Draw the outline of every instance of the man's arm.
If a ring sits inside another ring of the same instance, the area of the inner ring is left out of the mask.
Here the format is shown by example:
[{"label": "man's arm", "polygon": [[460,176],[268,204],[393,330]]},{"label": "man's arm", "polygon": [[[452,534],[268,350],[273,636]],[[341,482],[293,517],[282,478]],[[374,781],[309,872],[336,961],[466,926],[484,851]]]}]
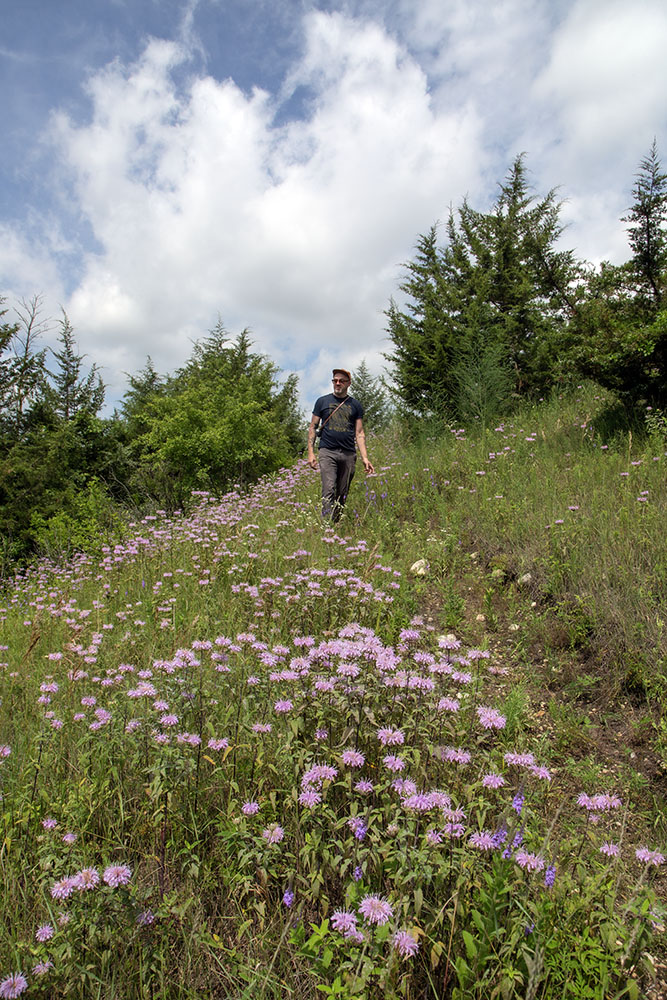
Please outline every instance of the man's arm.
[{"label": "man's arm", "polygon": [[357,418],[355,428],[356,442],[367,474],[374,474],[374,468],[368,457],[366,447],[365,434],[363,426],[363,422],[361,418]]},{"label": "man's arm", "polygon": [[308,463],[312,469],[318,470],[318,461],[314,450],[316,434],[316,429],[320,421],[320,417],[313,412],[308,430]]}]

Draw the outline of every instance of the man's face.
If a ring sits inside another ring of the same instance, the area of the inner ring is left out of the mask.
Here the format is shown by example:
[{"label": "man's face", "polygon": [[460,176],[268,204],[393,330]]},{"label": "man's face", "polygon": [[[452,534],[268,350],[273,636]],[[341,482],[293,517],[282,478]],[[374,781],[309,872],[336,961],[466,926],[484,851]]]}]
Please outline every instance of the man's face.
[{"label": "man's face", "polygon": [[344,375],[333,375],[332,384],[333,382],[333,392],[336,397],[343,398],[347,395],[348,388],[350,384],[350,380],[346,379]]}]

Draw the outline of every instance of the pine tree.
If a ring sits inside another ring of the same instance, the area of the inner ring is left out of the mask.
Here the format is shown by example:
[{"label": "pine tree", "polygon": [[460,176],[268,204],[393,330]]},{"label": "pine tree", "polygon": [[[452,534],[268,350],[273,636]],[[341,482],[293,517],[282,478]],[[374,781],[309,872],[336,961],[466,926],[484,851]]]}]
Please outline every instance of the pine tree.
[{"label": "pine tree", "polygon": [[62,345],[62,350],[52,352],[58,364],[56,371],[50,377],[55,391],[54,400],[54,408],[59,417],[68,423],[79,413],[97,414],[103,404],[105,389],[95,363],[85,377],[81,373],[84,356],[76,353],[73,328],[65,311],[63,310],[59,340]]},{"label": "pine tree", "polygon": [[360,402],[364,409],[364,426],[370,430],[379,430],[386,426],[391,416],[391,407],[389,399],[380,379],[372,376],[364,358],[352,373],[351,395]]},{"label": "pine tree", "polygon": [[442,252],[437,243],[437,228],[434,224],[427,233],[419,236],[416,246],[416,258],[405,265],[407,276],[398,287],[407,299],[405,309],[401,310],[395,300],[391,300],[387,311],[389,336],[393,344],[393,353],[384,356],[392,365],[392,375],[399,395],[407,407],[423,414],[433,410],[440,410],[449,393],[448,374],[457,332],[456,318],[449,307],[449,299]]},{"label": "pine tree", "polygon": [[[386,314],[393,353],[387,355],[399,392],[407,406],[419,412],[458,412],[459,387],[455,369],[460,356],[494,358],[504,371],[508,366],[514,374],[515,390],[537,394],[546,391],[556,374],[555,342],[574,307],[571,289],[578,272],[571,252],[555,249],[563,228],[559,222],[560,205],[554,189],[537,201],[530,193],[523,155],[516,157],[490,213],[480,213],[465,200],[456,214],[450,210],[445,247],[438,247],[436,226],[418,239],[416,259],[406,265],[407,277],[399,286],[408,303],[402,311],[393,299]],[[491,371],[486,362],[481,369]]]},{"label": "pine tree", "polygon": [[633,189],[635,200],[624,221],[629,222],[628,235],[632,257],[622,265],[604,264],[589,273],[571,329],[572,333],[572,353],[581,375],[591,378],[615,392],[627,410],[636,414],[647,405],[664,409],[667,404],[667,175],[662,172],[655,140],[648,155],[641,160]]},{"label": "pine tree", "polygon": [[665,296],[665,274],[667,270],[667,233],[665,226],[667,219],[667,173],[662,171],[655,138],[648,155],[642,159],[633,189],[634,203],[622,221],[628,222],[629,243],[633,253],[631,265],[640,284],[649,295],[653,308],[660,308]]}]

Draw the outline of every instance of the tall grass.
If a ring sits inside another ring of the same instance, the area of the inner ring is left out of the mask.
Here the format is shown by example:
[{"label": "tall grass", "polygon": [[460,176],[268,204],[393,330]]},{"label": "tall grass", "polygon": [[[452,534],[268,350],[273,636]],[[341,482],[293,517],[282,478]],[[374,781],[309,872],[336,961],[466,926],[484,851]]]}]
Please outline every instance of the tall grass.
[{"label": "tall grass", "polygon": [[[411,453],[405,450],[401,458],[410,487],[397,498],[388,484],[395,476],[394,466],[369,491],[371,502],[361,521],[366,524],[371,510],[382,522],[387,514],[417,523],[412,533],[441,573],[459,572],[470,552],[477,551],[484,566],[501,571],[508,585],[530,573],[525,585],[538,605],[533,627],[537,628],[543,610],[554,628],[560,619],[571,645],[580,646],[612,692],[631,686],[651,698],[662,699],[667,691],[667,650],[663,618],[667,600],[666,489],[667,439],[660,435],[604,434],[604,415],[612,400],[588,386],[570,399],[557,398],[523,410],[518,418],[499,423],[492,432],[467,434],[442,427],[427,427]],[[384,524],[372,524],[391,546],[392,517]],[[399,552],[406,536],[400,532],[392,549]]]},{"label": "tall grass", "polygon": [[[659,693],[663,636],[656,622],[665,585],[654,563],[665,555],[659,527],[665,501],[658,488],[665,458],[655,442],[600,441],[592,418],[601,401],[584,394],[546,404],[496,429],[491,452],[476,436],[439,426],[411,444],[391,434],[372,443],[377,476],[355,482],[344,521],[334,530],[319,523],[318,478],[302,463],[242,495],[197,496],[188,514],[147,516],[98,557],[81,555],[61,566],[45,560],[9,583],[0,610],[0,779],[2,790],[0,996],[97,997],[639,997],[653,974],[649,949],[659,946],[663,915],[655,890],[663,863],[660,822],[648,823],[635,788],[621,775],[602,768],[574,783],[544,732],[534,728],[527,679],[496,635],[553,637],[552,612],[571,634],[570,649],[610,668],[618,686],[640,681],[644,691]],[[643,642],[658,640],[652,657],[640,655]],[[632,676],[621,650],[634,649]],[[410,568],[425,559],[424,576]]]}]

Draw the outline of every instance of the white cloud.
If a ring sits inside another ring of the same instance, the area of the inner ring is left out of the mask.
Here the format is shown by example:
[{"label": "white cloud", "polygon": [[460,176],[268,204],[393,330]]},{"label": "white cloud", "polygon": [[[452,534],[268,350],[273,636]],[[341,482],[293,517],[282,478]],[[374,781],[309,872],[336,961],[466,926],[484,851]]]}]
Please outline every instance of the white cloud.
[{"label": "white cloud", "polygon": [[276,106],[265,92],[242,93],[233,82],[195,77],[185,91],[177,91],[173,72],[188,54],[175,43],[151,41],[136,66],[113,65],[91,80],[92,120],[79,126],[60,114],[54,122],[60,149],[74,175],[78,198],[102,251],[87,256],[81,281],[66,306],[89,354],[108,370],[123,358],[125,372],[138,369],[149,352],[160,369],[172,369],[188,355],[192,336],[203,335],[219,313],[233,332],[250,325],[257,346],[288,368],[307,358],[303,390],[308,399],[333,363],[357,364],[363,357],[377,357],[384,327],[383,311],[397,282],[399,267],[419,232],[445,211],[449,199],[463,194],[474,174],[480,124],[470,109],[434,114],[425,73],[378,25],[320,13],[307,17],[303,59],[295,66],[287,87],[308,87],[312,100],[306,119],[274,125]]},{"label": "white cloud", "polygon": [[575,4],[554,35],[549,61],[535,82],[534,95],[552,114],[552,136],[545,144],[567,175],[566,180],[589,171],[595,175],[588,180],[592,187],[612,184],[618,175],[619,162],[627,170],[634,170],[640,157],[646,153],[655,134],[664,130],[666,114],[667,72],[665,49],[667,42],[667,8],[657,0],[639,0],[631,5],[621,0],[582,0]]},{"label": "white cloud", "polygon": [[522,150],[538,196],[561,184],[566,243],[588,260],[623,259],[627,249],[621,217],[629,203],[633,174],[655,135],[666,157],[667,13],[659,0],[558,0],[549,4],[536,0],[339,0],[351,12],[294,14],[290,3],[281,14],[292,45],[296,22],[301,26],[301,47],[276,93],[242,89],[223,72],[207,75],[193,69],[206,51],[206,38],[197,36],[198,0],[186,0],[179,41],[150,39],[135,64],[115,61],[89,78],[90,118],[85,124],[62,111],[53,117],[54,173],[66,173],[66,196],[92,232],[97,247],[82,254],[53,218],[43,220],[38,241],[7,227],[0,245],[0,267],[6,292],[44,290],[48,301],[66,306],[83,350],[102,367],[113,400],[124,390],[123,372],[137,372],[150,353],[158,370],[173,372],[220,315],[232,335],[249,326],[257,348],[300,376],[305,407],[328,386],[333,364],[354,368],[364,356],[376,373],[386,345],[383,314],[418,236],[467,194],[475,208],[487,209],[514,156]]}]

